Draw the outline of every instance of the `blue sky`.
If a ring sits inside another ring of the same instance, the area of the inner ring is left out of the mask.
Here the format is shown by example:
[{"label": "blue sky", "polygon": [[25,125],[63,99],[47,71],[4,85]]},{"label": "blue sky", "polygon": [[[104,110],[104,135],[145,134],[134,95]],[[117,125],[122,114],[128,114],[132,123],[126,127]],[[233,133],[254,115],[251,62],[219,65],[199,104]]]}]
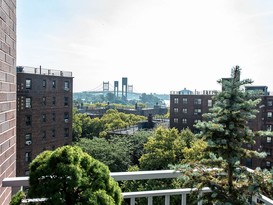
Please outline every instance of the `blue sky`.
[{"label": "blue sky", "polygon": [[109,81],[112,86],[116,80],[121,82],[122,77],[128,77],[128,83],[133,86],[135,91],[150,93],[168,93],[186,88],[193,90],[206,90],[221,89],[216,81],[223,77],[229,77],[231,68],[236,65],[242,66],[242,78],[252,78],[255,85],[267,85],[273,91],[272,69],[273,65],[273,1],[269,0],[132,0],[18,0],[17,5],[17,65],[58,69],[73,72],[74,80],[74,91],[84,91],[91,90],[100,85],[105,81]]}]

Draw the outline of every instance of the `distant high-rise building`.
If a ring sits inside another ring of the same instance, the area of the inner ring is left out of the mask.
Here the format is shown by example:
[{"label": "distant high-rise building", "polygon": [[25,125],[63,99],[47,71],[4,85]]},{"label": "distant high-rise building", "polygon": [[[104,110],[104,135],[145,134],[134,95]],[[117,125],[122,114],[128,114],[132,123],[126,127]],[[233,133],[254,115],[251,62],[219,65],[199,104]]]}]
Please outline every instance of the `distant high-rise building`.
[{"label": "distant high-rise building", "polygon": [[2,187],[2,182],[4,178],[9,177],[14,177],[16,173],[16,104],[16,71],[15,67],[16,63],[16,0],[2,0],[0,4],[0,42],[0,103],[0,205],[8,205],[10,201],[12,192],[11,188]]},{"label": "distant high-rise building", "polygon": [[58,147],[70,144],[72,144],[72,100],[73,80],[72,73],[68,72],[48,69],[27,67],[18,66],[17,69],[17,172],[17,176],[24,176],[29,174],[29,163],[39,154],[45,150],[53,150]]}]

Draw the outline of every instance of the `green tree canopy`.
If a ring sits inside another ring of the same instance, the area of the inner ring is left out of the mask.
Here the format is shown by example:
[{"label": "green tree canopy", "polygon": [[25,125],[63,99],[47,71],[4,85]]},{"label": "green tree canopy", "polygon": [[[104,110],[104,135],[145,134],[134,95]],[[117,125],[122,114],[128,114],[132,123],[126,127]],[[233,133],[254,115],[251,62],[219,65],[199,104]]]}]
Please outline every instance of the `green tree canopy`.
[{"label": "green tree canopy", "polygon": [[177,129],[174,128],[170,129],[165,129],[159,126],[154,132],[152,137],[149,138],[148,142],[144,145],[144,149],[145,153],[141,156],[140,161],[140,168],[146,170],[154,170],[167,169],[169,164],[175,164],[180,163],[183,158],[182,150],[186,147],[186,143],[183,138],[179,133]]},{"label": "green tree canopy", "polygon": [[120,205],[122,200],[121,191],[117,183],[110,177],[110,173],[108,167],[93,158],[78,147],[65,146],[56,149],[55,151],[46,151],[37,156],[30,165],[30,176],[29,180],[30,186],[29,193],[29,197],[36,198],[47,198],[48,200],[45,204],[52,204],[56,205],[61,204],[71,205],[82,204],[99,205]]}]

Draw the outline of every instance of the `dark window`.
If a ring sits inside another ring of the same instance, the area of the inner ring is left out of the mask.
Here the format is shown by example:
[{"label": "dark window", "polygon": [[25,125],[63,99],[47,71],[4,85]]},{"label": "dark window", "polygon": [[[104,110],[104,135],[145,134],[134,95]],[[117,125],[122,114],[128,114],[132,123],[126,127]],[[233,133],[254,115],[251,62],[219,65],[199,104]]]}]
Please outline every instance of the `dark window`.
[{"label": "dark window", "polygon": [[64,114],[64,122],[67,123],[68,123],[69,119],[69,113],[67,112],[65,113]]},{"label": "dark window", "polygon": [[69,137],[69,128],[64,128],[64,137]]},{"label": "dark window", "polygon": [[56,81],[54,79],[52,82],[52,87],[55,88],[56,88]]},{"label": "dark window", "polygon": [[56,121],[56,114],[54,113],[52,113],[52,121]]},{"label": "dark window", "polygon": [[64,106],[68,106],[69,102],[68,104],[69,98],[68,97],[64,97]]},{"label": "dark window", "polygon": [[25,118],[26,126],[31,126],[32,122],[32,118],[31,115],[26,115]]},{"label": "dark window", "polygon": [[32,83],[31,79],[26,79],[25,84],[25,88],[27,89],[31,89],[31,85]]},{"label": "dark window", "polygon": [[202,99],[198,98],[199,99],[194,99],[194,104],[199,105],[201,105],[202,101]]},{"label": "dark window", "polygon": [[42,99],[43,105],[46,105],[46,97],[43,97]]},{"label": "dark window", "polygon": [[55,129],[52,129],[52,137],[55,137]]},{"label": "dark window", "polygon": [[42,114],[42,122],[46,122],[46,114]]},{"label": "dark window", "polygon": [[177,104],[179,103],[179,99],[178,98],[174,98],[174,103]]},{"label": "dark window", "polygon": [[182,100],[183,104],[187,104],[187,98],[183,98]]},{"label": "dark window", "polygon": [[46,131],[43,131],[42,134],[42,138],[45,139],[46,137]]},{"label": "dark window", "polygon": [[42,86],[45,87],[46,87],[46,80],[43,80]]},{"label": "dark window", "polygon": [[273,100],[268,100],[267,103],[268,106],[273,106]]},{"label": "dark window", "polygon": [[52,104],[55,105],[56,105],[56,97],[52,97]]},{"label": "dark window", "polygon": [[25,152],[25,162],[30,163],[31,161],[31,152]]}]

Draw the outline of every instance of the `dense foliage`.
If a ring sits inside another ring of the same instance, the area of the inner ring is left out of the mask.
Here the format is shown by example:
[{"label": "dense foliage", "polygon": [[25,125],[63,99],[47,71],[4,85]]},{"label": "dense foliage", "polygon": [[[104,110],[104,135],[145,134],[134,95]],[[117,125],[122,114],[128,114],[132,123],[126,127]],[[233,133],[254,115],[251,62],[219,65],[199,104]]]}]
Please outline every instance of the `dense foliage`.
[{"label": "dense foliage", "polygon": [[73,205],[79,204],[102,205],[120,205],[122,200],[121,191],[117,183],[110,177],[110,173],[108,167],[81,150],[79,147],[63,146],[65,147],[58,148],[54,151],[46,151],[37,156],[30,165],[30,176],[29,180],[30,186],[29,193],[29,197],[34,198],[48,198],[46,204],[52,204],[56,205],[60,204]]},{"label": "dense foliage", "polygon": [[151,134],[150,132],[142,131],[138,132],[131,136],[113,136],[109,139],[105,138],[97,138],[91,139],[83,138],[75,144],[82,148],[86,152],[96,159],[102,162],[109,167],[110,171],[115,172],[119,172],[126,171],[130,166],[139,164],[138,160],[142,155],[144,151],[143,148],[148,139]]},{"label": "dense foliage", "polygon": [[118,111],[114,109],[109,109],[101,118],[95,117],[97,118],[92,119],[88,116],[85,114],[77,113],[75,109],[73,112],[73,141],[77,141],[81,138],[87,138],[91,139],[95,137],[105,137],[109,131],[113,131],[119,129],[128,127],[134,125],[136,125],[138,122],[146,119],[146,117],[132,114],[126,114]]},{"label": "dense foliage", "polygon": [[[251,79],[240,80],[240,69],[238,65],[232,69],[231,79],[218,80],[223,86],[223,91],[218,93],[214,98],[214,105],[210,112],[203,115],[207,120],[199,123],[195,126],[201,131],[199,136],[207,143],[205,150],[210,157],[200,160],[177,166],[177,168],[183,172],[184,176],[182,179],[184,185],[198,187],[210,187],[212,191],[210,199],[211,203],[224,204],[249,204],[249,200],[253,194],[258,191],[254,176],[249,173],[244,167],[240,166],[240,159],[254,157],[262,157],[263,154],[250,150],[245,149],[243,145],[255,143],[254,139],[255,135],[249,128],[247,122],[255,118],[257,111],[255,108],[260,101],[258,97],[241,89],[242,86],[252,83]],[[219,168],[212,171],[205,171],[209,168]]]}]

